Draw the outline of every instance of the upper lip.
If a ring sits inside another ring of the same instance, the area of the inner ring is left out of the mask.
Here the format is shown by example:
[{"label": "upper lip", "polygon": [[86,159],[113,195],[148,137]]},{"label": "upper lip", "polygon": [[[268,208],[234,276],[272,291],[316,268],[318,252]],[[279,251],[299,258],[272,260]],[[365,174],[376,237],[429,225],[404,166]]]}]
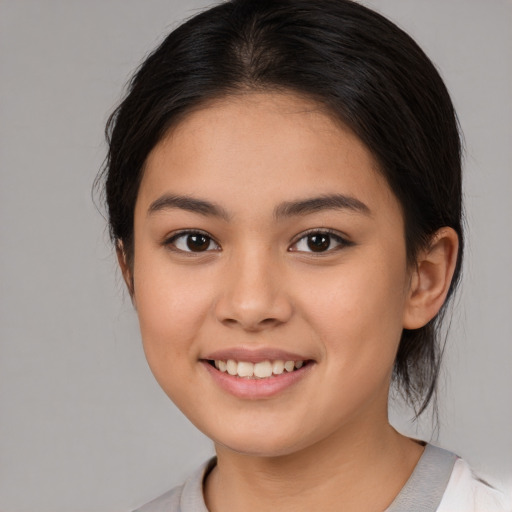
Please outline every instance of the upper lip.
[{"label": "upper lip", "polygon": [[235,347],[233,348],[222,349],[210,353],[201,359],[212,360],[221,360],[225,361],[230,360],[249,362],[256,363],[269,360],[270,361],[282,360],[285,361],[304,361],[312,359],[296,353],[290,352],[275,348],[268,347],[254,348],[251,349],[243,347]]}]

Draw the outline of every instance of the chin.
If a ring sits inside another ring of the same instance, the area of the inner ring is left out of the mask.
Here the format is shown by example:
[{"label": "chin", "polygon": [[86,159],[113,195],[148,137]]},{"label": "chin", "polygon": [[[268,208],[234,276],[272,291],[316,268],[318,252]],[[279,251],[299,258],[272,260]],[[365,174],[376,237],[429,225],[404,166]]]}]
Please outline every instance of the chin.
[{"label": "chin", "polygon": [[244,456],[270,458],[281,457],[290,455],[298,451],[297,448],[289,443],[285,443],[277,441],[273,441],[268,439],[240,439],[236,440],[230,440],[230,443],[215,442],[216,446],[219,445],[226,449]]},{"label": "chin", "polygon": [[228,431],[220,432],[204,431],[214,442],[216,446],[220,446],[236,453],[243,455],[255,457],[280,457],[292,454],[304,448],[307,443],[304,437],[304,432],[291,432],[287,429],[276,427],[270,429],[266,428],[262,425],[246,429],[239,428]]}]

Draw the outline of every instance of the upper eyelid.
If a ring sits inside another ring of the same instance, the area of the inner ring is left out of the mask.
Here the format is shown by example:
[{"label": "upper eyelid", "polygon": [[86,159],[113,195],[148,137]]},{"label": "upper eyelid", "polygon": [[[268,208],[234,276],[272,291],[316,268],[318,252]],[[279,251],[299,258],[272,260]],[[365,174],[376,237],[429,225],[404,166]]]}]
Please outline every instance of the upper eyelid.
[{"label": "upper eyelid", "polygon": [[164,243],[175,239],[182,236],[193,234],[198,234],[206,236],[211,239],[216,243],[219,244],[215,238],[209,232],[199,229],[183,229],[172,232],[171,234],[165,235],[164,239]]},{"label": "upper eyelid", "polygon": [[[163,238],[162,245],[168,245],[172,243],[182,236],[194,235],[195,234],[203,235],[207,237],[217,245],[220,249],[222,248],[219,242],[209,233],[200,229],[184,229],[173,232],[172,234],[167,235]],[[210,251],[202,251],[205,252],[212,252]],[[187,250],[182,252],[188,252]],[[193,251],[190,252],[193,253]]]},{"label": "upper eyelid", "polygon": [[[312,234],[327,234],[336,238],[348,245],[352,244],[349,238],[343,233],[331,228],[311,228],[295,235],[290,243],[290,247],[296,244],[305,237]],[[199,229],[195,229],[183,229],[176,231],[171,234],[164,237],[163,242],[164,244],[168,244],[182,236],[193,234],[200,234],[208,237],[217,245],[221,248],[221,245],[217,239],[209,232]]]},{"label": "upper eyelid", "polygon": [[[295,237],[293,242],[289,245],[288,250],[290,252],[305,252],[303,251],[293,250],[292,247],[296,246],[300,241],[310,235],[317,234],[326,234],[336,239],[341,247],[349,247],[355,245],[347,236],[340,232],[336,230],[329,228],[313,228],[299,234]],[[330,254],[335,250],[333,248],[328,250],[315,253],[311,251],[312,254],[319,256]],[[310,253],[307,250],[306,253]]]},{"label": "upper eyelid", "polygon": [[338,238],[342,240],[346,243],[351,243],[349,237],[343,233],[337,230],[330,228],[311,228],[296,235],[292,240],[292,244],[296,243],[306,236],[314,234],[327,234]]}]

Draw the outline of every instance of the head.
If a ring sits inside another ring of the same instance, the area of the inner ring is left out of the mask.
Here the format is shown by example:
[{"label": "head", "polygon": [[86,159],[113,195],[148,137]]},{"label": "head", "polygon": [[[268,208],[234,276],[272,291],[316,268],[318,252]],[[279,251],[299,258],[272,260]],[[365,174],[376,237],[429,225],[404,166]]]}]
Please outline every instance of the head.
[{"label": "head", "polygon": [[171,33],[143,63],[131,81],[127,95],[110,119],[107,128],[109,151],[104,173],[111,235],[117,249],[130,292],[137,302],[137,286],[134,277],[137,255],[134,227],[136,205],[150,157],[164,141],[201,112],[224,105],[233,105],[242,98],[295,98],[330,120],[368,152],[379,177],[392,193],[401,213],[405,260],[412,275],[421,258],[436,242],[436,238],[444,227],[452,230],[458,239],[458,249],[450,285],[434,315],[424,322],[404,322],[393,366],[393,381],[419,413],[423,411],[434,394],[439,369],[441,352],[438,332],[443,313],[459,279],[463,248],[461,189],[461,149],[456,116],[446,88],[435,67],[411,38],[385,18],[350,0],[233,0],[219,5],[194,17]]}]

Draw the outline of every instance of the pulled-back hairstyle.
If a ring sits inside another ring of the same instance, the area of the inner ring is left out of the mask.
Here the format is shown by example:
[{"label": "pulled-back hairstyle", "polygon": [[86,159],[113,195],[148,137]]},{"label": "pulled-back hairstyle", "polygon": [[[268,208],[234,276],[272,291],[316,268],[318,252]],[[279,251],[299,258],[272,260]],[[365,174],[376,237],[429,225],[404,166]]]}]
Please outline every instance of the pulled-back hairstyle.
[{"label": "pulled-back hairstyle", "polygon": [[[432,235],[443,226],[453,227],[459,238],[458,259],[448,298],[452,295],[460,275],[463,244],[461,190],[461,147],[456,116],[447,89],[432,63],[410,37],[384,17],[350,0],[231,0],[198,14],[172,32],[143,63],[130,82],[127,95],[109,119],[106,130],[109,150],[100,179],[104,179],[111,237],[119,249],[121,244],[129,265],[133,264],[133,233],[134,207],[148,154],[169,130],[189,113],[214,99],[247,91],[278,91],[296,93],[313,99],[354,132],[370,150],[402,207],[408,261],[412,266],[419,250],[428,246]],[[394,368],[394,382],[418,415],[425,409],[435,393],[442,351],[439,335],[439,324],[445,307],[436,317],[421,329],[403,330]]]}]

